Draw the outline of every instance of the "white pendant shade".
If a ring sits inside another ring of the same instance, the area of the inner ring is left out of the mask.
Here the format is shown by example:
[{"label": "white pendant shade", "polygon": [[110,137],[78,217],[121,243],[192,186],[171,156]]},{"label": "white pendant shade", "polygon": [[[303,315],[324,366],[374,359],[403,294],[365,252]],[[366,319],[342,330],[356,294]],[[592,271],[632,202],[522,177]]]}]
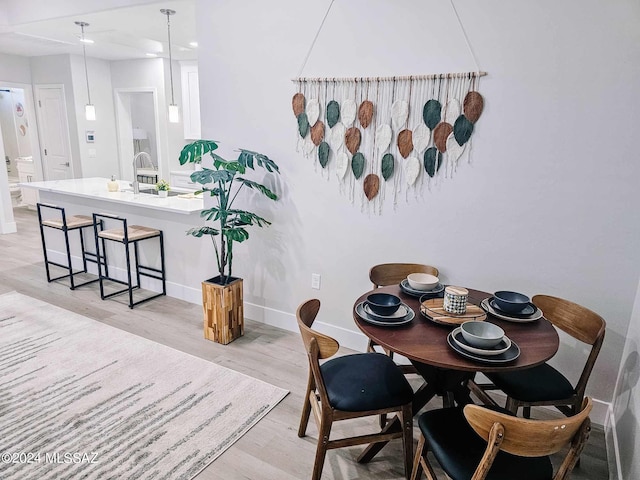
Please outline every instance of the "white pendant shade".
[{"label": "white pendant shade", "polygon": [[177,105],[173,104],[170,104],[168,110],[169,118],[169,122],[172,123],[179,123],[179,118],[180,120],[179,113],[179,109]]},{"label": "white pendant shade", "polygon": [[87,121],[95,121],[96,119],[96,115],[95,106],[92,104],[86,104],[85,107],[85,116]]}]

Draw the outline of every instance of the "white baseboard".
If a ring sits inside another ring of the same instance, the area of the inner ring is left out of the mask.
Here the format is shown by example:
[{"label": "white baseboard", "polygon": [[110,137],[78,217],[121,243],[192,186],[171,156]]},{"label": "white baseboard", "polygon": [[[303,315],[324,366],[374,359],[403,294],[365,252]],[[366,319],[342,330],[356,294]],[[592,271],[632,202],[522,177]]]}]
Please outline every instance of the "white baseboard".
[{"label": "white baseboard", "polygon": [[0,224],[0,234],[8,234],[17,232],[17,226],[16,222],[3,222],[1,223]]},{"label": "white baseboard", "polygon": [[608,411],[607,419],[604,424],[606,449],[609,474],[609,480],[623,480],[621,462],[616,427],[615,416],[612,405],[610,405]]}]

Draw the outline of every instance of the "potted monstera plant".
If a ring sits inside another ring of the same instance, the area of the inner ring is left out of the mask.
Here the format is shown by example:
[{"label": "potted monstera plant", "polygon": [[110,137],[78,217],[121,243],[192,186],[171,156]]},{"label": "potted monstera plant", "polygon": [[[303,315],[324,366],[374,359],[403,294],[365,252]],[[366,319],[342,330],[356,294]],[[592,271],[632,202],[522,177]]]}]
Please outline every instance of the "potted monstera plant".
[{"label": "potted monstera plant", "polygon": [[181,165],[188,163],[200,164],[203,156],[210,155],[213,161],[213,168],[203,168],[191,174],[192,181],[201,185],[200,192],[213,198],[213,205],[203,209],[200,214],[203,219],[211,224],[190,229],[186,234],[201,238],[209,238],[214,248],[218,275],[202,283],[205,338],[221,343],[226,344],[242,335],[244,330],[242,278],[232,277],[233,255],[234,244],[246,241],[249,237],[248,228],[252,226],[264,227],[270,225],[269,221],[253,212],[235,207],[234,203],[241,192],[248,189],[257,192],[270,200],[278,200],[277,195],[265,185],[245,177],[248,172],[260,167],[272,174],[279,174],[279,168],[275,162],[265,155],[257,152],[241,149],[236,160],[229,161],[214,153],[218,146],[217,142],[209,140],[197,140],[187,145],[182,149],[179,159]]}]

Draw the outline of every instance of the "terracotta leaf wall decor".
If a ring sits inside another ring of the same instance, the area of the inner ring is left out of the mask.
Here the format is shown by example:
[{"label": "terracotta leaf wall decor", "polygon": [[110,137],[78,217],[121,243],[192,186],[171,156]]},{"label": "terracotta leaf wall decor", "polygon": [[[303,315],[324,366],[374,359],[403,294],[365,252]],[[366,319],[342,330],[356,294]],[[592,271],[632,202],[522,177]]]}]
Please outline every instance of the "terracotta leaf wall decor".
[{"label": "terracotta leaf wall decor", "polygon": [[292,106],[294,114],[297,117],[302,113],[305,111],[305,98],[303,94],[301,93],[297,93],[293,96],[292,101]]},{"label": "terracotta leaf wall decor", "polygon": [[363,184],[363,189],[368,200],[372,200],[375,196],[376,197],[379,191],[380,181],[378,175],[374,174],[368,174],[365,178]]},{"label": "terracotta leaf wall decor", "polygon": [[472,149],[467,147],[477,133],[477,124],[484,110],[484,99],[478,91],[479,79],[484,72],[472,72],[461,74],[444,74],[403,77],[338,78],[296,79],[297,90],[292,99],[292,109],[296,117],[297,137],[296,150],[319,164],[324,176],[334,171],[342,193],[346,194],[353,204],[359,198],[362,211],[381,213],[383,204],[391,197],[395,209],[400,199],[422,198],[419,192],[426,188],[433,193],[439,191],[430,187],[454,176],[462,158],[470,162]]},{"label": "terracotta leaf wall decor", "polygon": [[444,122],[440,122],[435,128],[433,132],[434,142],[436,146],[440,152],[446,152],[446,140],[453,130],[453,128],[451,124]]},{"label": "terracotta leaf wall decor", "polygon": [[311,128],[311,140],[315,146],[319,146],[324,139],[325,131],[325,127],[322,121],[318,120]]},{"label": "terracotta leaf wall decor", "polygon": [[483,111],[484,105],[484,101],[482,96],[476,91],[470,91],[465,97],[463,104],[463,111],[466,117],[470,122],[475,123],[480,117]]},{"label": "terracotta leaf wall decor", "polygon": [[361,135],[360,130],[356,127],[352,127],[346,130],[345,137],[345,144],[347,148],[352,155],[355,155],[358,150],[359,150],[361,142]]},{"label": "terracotta leaf wall decor", "polygon": [[399,132],[397,140],[398,148],[400,153],[403,158],[407,158],[413,149],[412,134],[411,130],[406,129]]},{"label": "terracotta leaf wall decor", "polygon": [[370,101],[365,99],[361,104],[358,110],[358,118],[362,127],[366,129],[370,125],[373,118],[374,104]]}]

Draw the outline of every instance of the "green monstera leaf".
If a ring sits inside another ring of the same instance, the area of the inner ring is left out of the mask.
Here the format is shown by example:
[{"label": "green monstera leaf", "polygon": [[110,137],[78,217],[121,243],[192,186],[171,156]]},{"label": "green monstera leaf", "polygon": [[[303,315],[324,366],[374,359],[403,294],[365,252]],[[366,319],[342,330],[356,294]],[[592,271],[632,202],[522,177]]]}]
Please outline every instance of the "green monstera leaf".
[{"label": "green monstera leaf", "polygon": [[179,162],[182,166],[187,163],[200,163],[202,156],[217,149],[218,145],[216,141],[206,140],[197,140],[183,147],[179,157]]},{"label": "green monstera leaf", "polygon": [[432,178],[437,173],[441,166],[442,162],[442,153],[438,151],[435,147],[431,147],[425,151],[424,158],[424,167],[428,175]]},{"label": "green monstera leaf", "polygon": [[364,171],[366,161],[364,156],[361,152],[357,152],[357,153],[353,155],[351,165],[353,173],[356,179],[359,179],[362,175]]},{"label": "green monstera leaf", "polygon": [[386,181],[393,176],[395,165],[395,161],[393,155],[388,153],[382,157],[381,168],[381,172],[384,179]]},{"label": "green monstera leaf", "polygon": [[319,162],[322,168],[325,168],[329,160],[330,148],[329,144],[327,142],[323,142],[319,145],[318,150],[318,156]]}]

